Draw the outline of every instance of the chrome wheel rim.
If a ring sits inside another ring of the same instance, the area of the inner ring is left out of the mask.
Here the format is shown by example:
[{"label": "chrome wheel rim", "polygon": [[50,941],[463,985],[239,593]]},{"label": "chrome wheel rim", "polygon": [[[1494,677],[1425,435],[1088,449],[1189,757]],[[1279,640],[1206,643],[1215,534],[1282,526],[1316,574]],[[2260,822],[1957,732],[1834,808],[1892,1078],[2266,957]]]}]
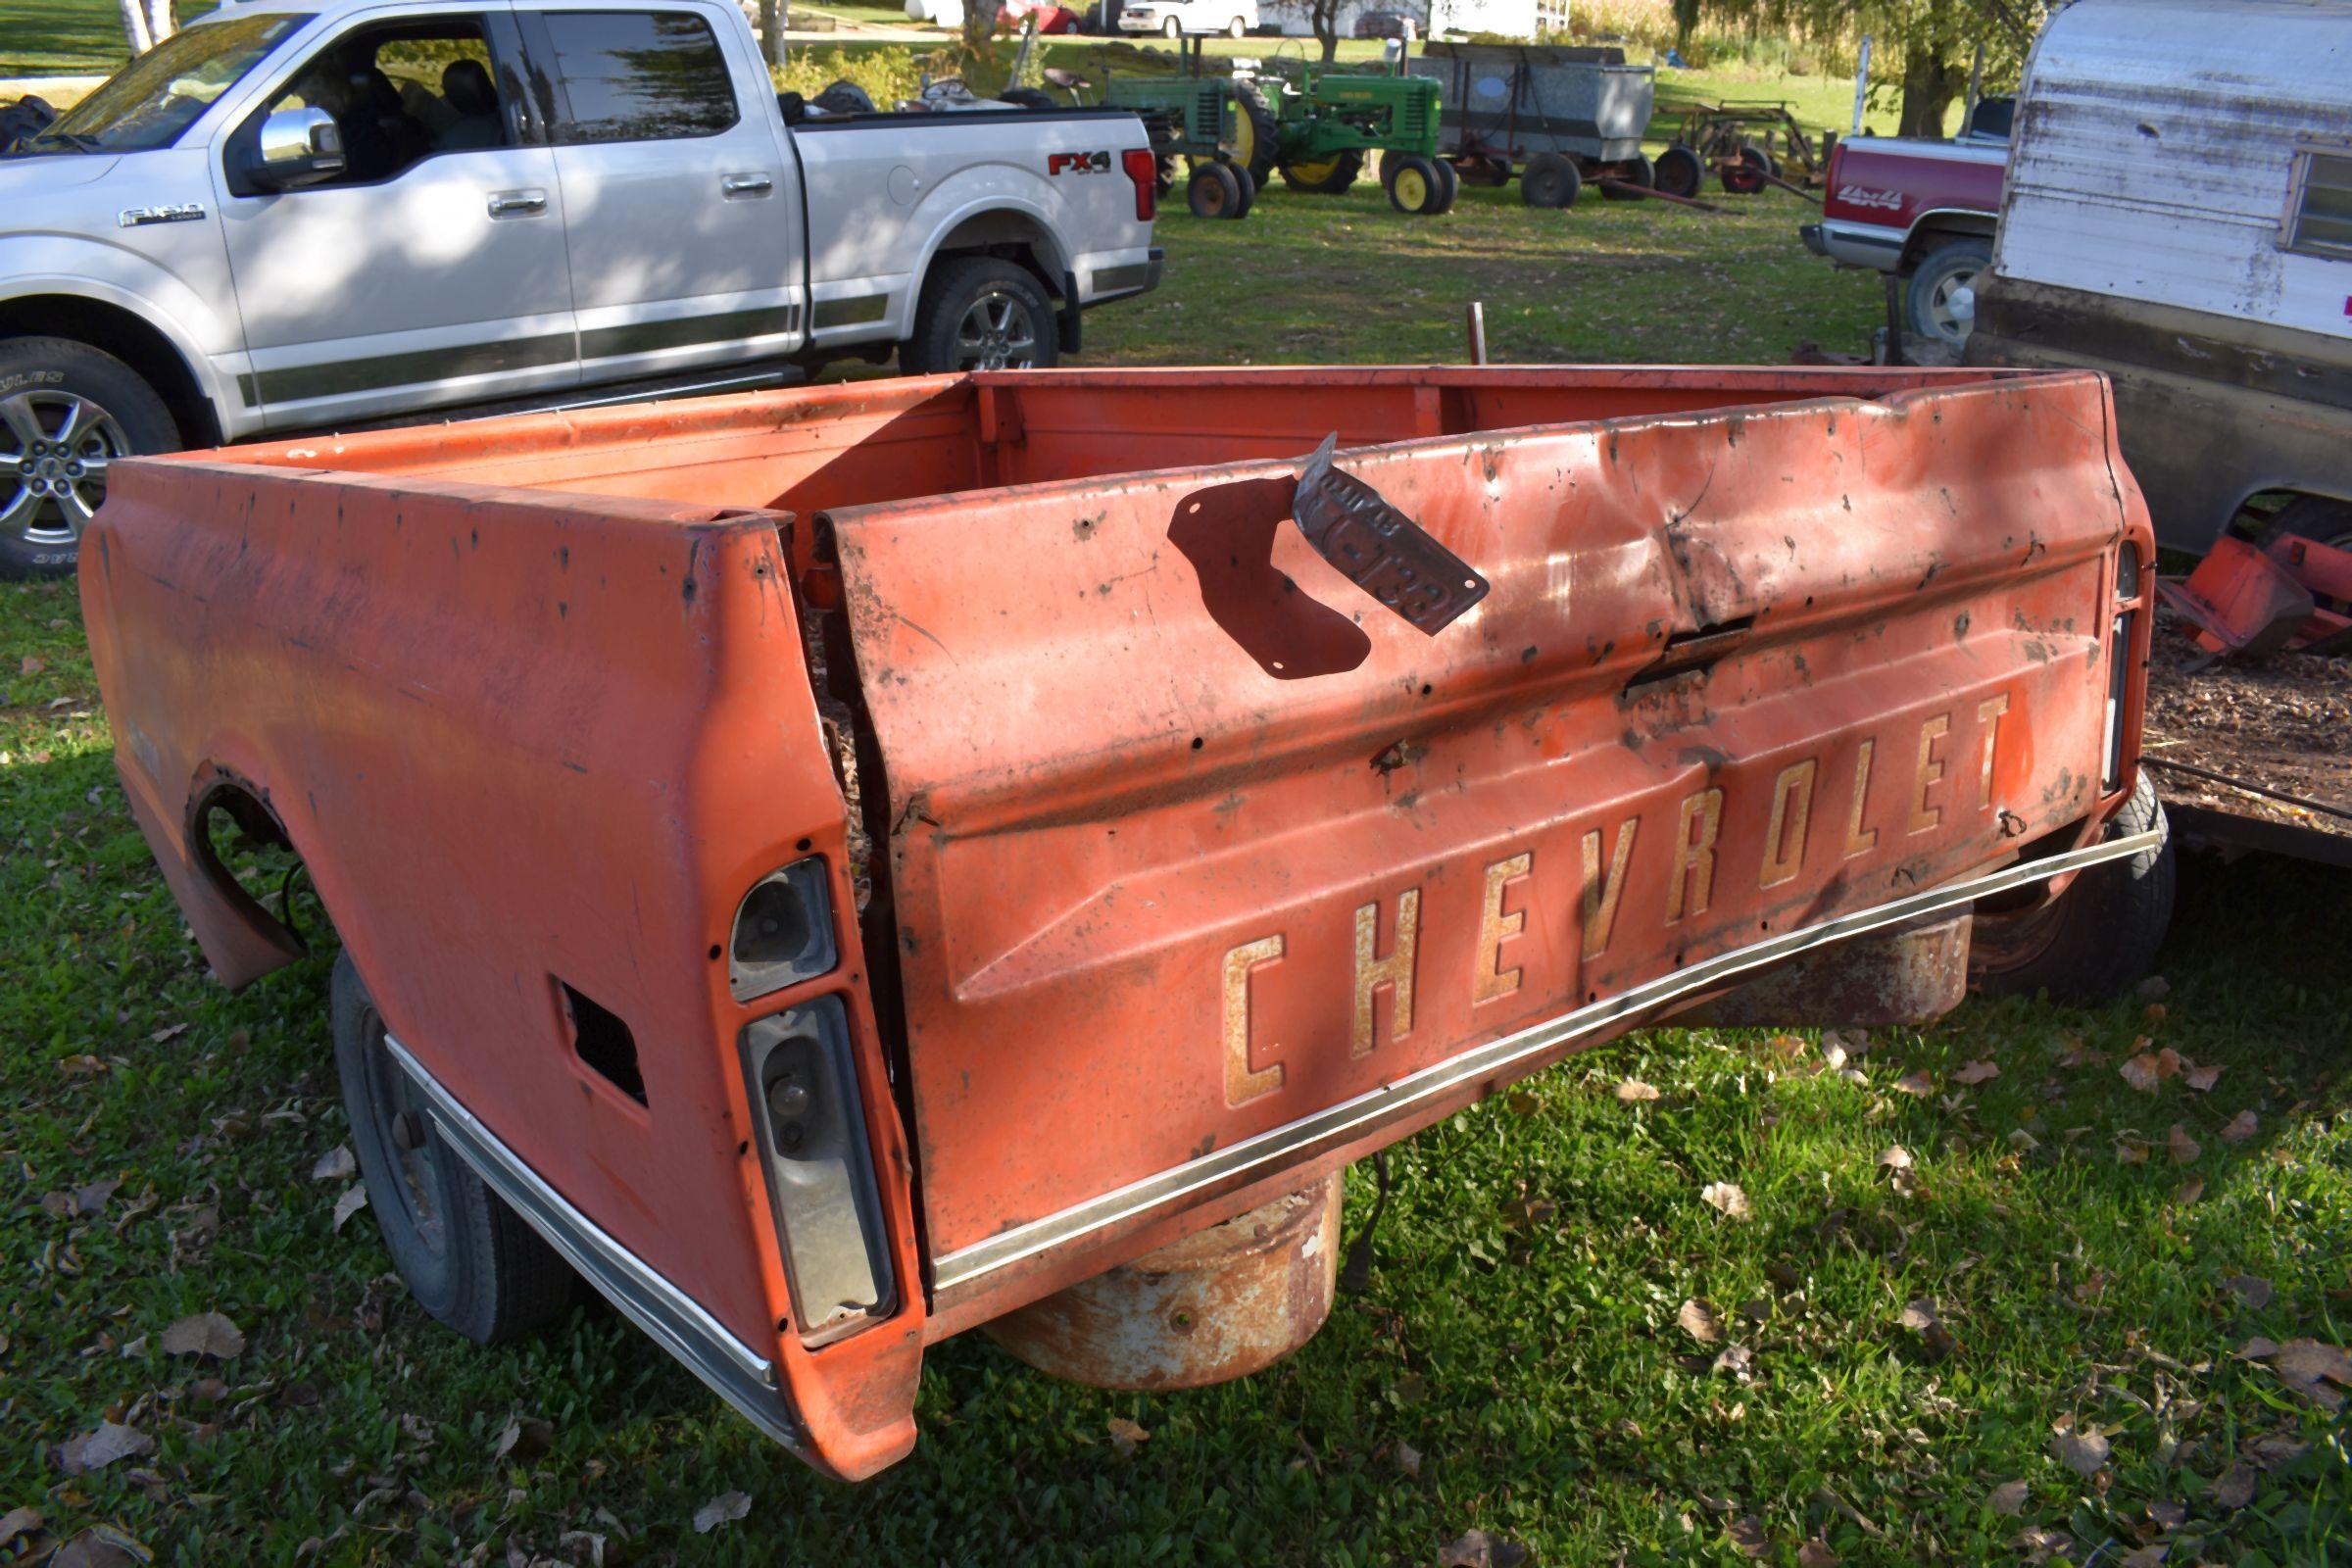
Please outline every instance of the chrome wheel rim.
[{"label": "chrome wheel rim", "polygon": [[955,341],[955,368],[961,369],[1030,368],[1036,364],[1037,329],[1022,302],[1007,289],[990,288],[969,305],[958,325]]},{"label": "chrome wheel rim", "polygon": [[70,546],[77,540],[104,498],[110,463],[132,452],[119,421],[88,397],[53,388],[21,391],[0,400],[0,536],[16,537],[34,547]]},{"label": "chrome wheel rim", "polygon": [[1929,316],[1937,335],[1952,343],[1963,343],[1972,331],[1975,310],[1975,285],[1979,276],[1978,270],[1946,276],[1937,282],[1929,298]]}]

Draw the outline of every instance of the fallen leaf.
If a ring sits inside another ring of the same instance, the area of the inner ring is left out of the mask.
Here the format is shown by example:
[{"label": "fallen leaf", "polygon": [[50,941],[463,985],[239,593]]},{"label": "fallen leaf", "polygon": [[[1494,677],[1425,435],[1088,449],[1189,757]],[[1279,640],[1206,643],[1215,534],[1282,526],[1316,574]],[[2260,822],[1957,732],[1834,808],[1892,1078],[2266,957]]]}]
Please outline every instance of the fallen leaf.
[{"label": "fallen leaf", "polygon": [[2161,1078],[2156,1057],[2146,1053],[2141,1053],[2131,1057],[2119,1067],[2119,1073],[2131,1087],[2144,1093],[2153,1093],[2158,1087]]},{"label": "fallen leaf", "polygon": [[2106,1438],[2096,1433],[2069,1431],[2058,1435],[2054,1440],[2050,1449],[2052,1457],[2086,1479],[2095,1476],[2106,1463],[2111,1451],[2111,1446]]},{"label": "fallen leaf", "polygon": [[558,1540],[558,1549],[565,1554],[577,1568],[603,1568],[606,1561],[607,1539],[605,1535],[583,1530],[572,1530],[562,1533]]},{"label": "fallen leaf", "polygon": [[1398,1440],[1393,1446],[1392,1456],[1399,1471],[1409,1477],[1417,1478],[1421,1475],[1424,1457],[1421,1451],[1402,1440]]},{"label": "fallen leaf", "polygon": [[79,1475],[103,1468],[122,1458],[144,1456],[155,1451],[155,1442],[152,1438],[127,1426],[105,1420],[92,1432],[70,1440],[60,1446],[57,1455],[60,1466],[70,1475]]},{"label": "fallen leaf", "polygon": [[1964,1085],[1973,1086],[1988,1081],[2001,1075],[1998,1066],[1990,1061],[1983,1059],[1967,1062],[1953,1074],[1954,1081]]},{"label": "fallen leaf", "polygon": [[2161,1001],[2168,997],[2172,988],[2164,977],[2153,975],[2142,980],[2135,989],[2135,993],[2141,1000],[2152,1002]]},{"label": "fallen leaf", "polygon": [[2194,1068],[2183,1075],[2184,1084],[2191,1090],[2202,1093],[2209,1092],[2214,1088],[2225,1069],[2222,1064],[2209,1064]]},{"label": "fallen leaf", "polygon": [[2156,1053],[2156,1067],[2160,1078],[2169,1078],[2179,1075],[2188,1064],[2176,1049],[2166,1047]]},{"label": "fallen leaf", "polygon": [[75,1212],[83,1216],[94,1216],[100,1214],[113,1195],[122,1185],[121,1179],[109,1178],[75,1188],[73,1196]]},{"label": "fallen leaf", "polygon": [[171,1354],[208,1356],[218,1360],[227,1360],[239,1355],[245,1348],[245,1337],[232,1320],[218,1312],[204,1312],[181,1318],[165,1331],[161,1341],[163,1349]]},{"label": "fallen leaf", "polygon": [[1661,1091],[1648,1083],[1636,1079],[1627,1079],[1616,1085],[1615,1096],[1621,1102],[1630,1103],[1658,1101]]},{"label": "fallen leaf", "polygon": [[141,1543],[109,1525],[97,1525],[83,1531],[63,1546],[49,1560],[49,1568],[123,1568],[153,1562],[153,1552]]},{"label": "fallen leaf", "polygon": [[2148,1504],[2148,1513],[2151,1520],[2166,1531],[2179,1529],[2186,1521],[2187,1513],[2185,1505],[2176,1500],[2158,1500]]},{"label": "fallen leaf", "polygon": [[343,1193],[336,1202],[333,1212],[333,1229],[338,1233],[350,1218],[368,1203],[368,1194],[364,1183],[356,1183]]},{"label": "fallen leaf", "polygon": [[2168,1010],[2162,1003],[2150,1002],[2143,1010],[2143,1019],[2152,1027],[2162,1024],[2167,1016]]},{"label": "fallen leaf", "polygon": [[44,1522],[43,1516],[35,1507],[20,1506],[0,1517],[0,1547],[5,1547],[20,1538],[39,1530]]},{"label": "fallen leaf", "polygon": [[2145,1141],[2131,1135],[2127,1135],[2116,1142],[2115,1152],[2118,1163],[2132,1165],[2144,1163],[2148,1158],[2149,1147]]},{"label": "fallen leaf", "polygon": [[1762,1520],[1753,1514],[1732,1521],[1726,1528],[1726,1535],[1734,1548],[1742,1555],[1752,1558],[1762,1558],[1769,1554],[1769,1542]]},{"label": "fallen leaf", "polygon": [[510,1419],[494,1445],[493,1461],[502,1460],[511,1455],[518,1459],[528,1459],[546,1451],[552,1445],[554,1431],[552,1422],[543,1418],[518,1415]]},{"label": "fallen leaf", "polygon": [[2250,1337],[2234,1353],[2241,1358],[2251,1360],[2264,1360],[2277,1354],[2280,1348],[2276,1342],[2261,1336]]},{"label": "fallen leaf", "polygon": [[2140,1547],[2120,1560],[2118,1568],[2158,1568],[2170,1551],[2169,1544],[2159,1543]]},{"label": "fallen leaf", "polygon": [[2175,1202],[2182,1206],[2194,1204],[2201,1199],[2206,1184],[2202,1176],[2192,1175],[2180,1184],[2174,1196]]},{"label": "fallen leaf", "polygon": [[2187,1131],[2183,1124],[2176,1122],[2168,1131],[2167,1146],[2171,1160],[2177,1165],[2184,1165],[2194,1162],[2201,1154],[2201,1147]]},{"label": "fallen leaf", "polygon": [[715,1495],[699,1508],[693,1517],[693,1526],[698,1534],[707,1534],[723,1523],[741,1520],[748,1515],[751,1500],[747,1493],[732,1491]]},{"label": "fallen leaf", "polygon": [[1149,1440],[1151,1434],[1138,1423],[1123,1417],[1112,1417],[1106,1425],[1113,1449],[1123,1457],[1132,1456],[1140,1445]]},{"label": "fallen leaf", "polygon": [[340,1144],[318,1158],[310,1173],[313,1181],[347,1181],[356,1173],[356,1161],[349,1146]]},{"label": "fallen leaf", "polygon": [[1927,1098],[1935,1093],[1935,1082],[1923,1069],[1904,1075],[1892,1086],[1896,1091],[1917,1098]]},{"label": "fallen leaf", "polygon": [[1879,1155],[1877,1162],[1879,1167],[1899,1171],[1912,1169],[1914,1165],[1913,1157],[1903,1146],[1896,1144],[1890,1146]]},{"label": "fallen leaf", "polygon": [[42,673],[48,666],[45,661],[36,656],[27,655],[23,658],[20,668],[22,676],[29,677]]},{"label": "fallen leaf", "polygon": [[1516,1568],[1528,1559],[1527,1548],[1507,1537],[1496,1536],[1481,1529],[1471,1529],[1456,1540],[1441,1547],[1437,1559],[1438,1568]]},{"label": "fallen leaf", "polygon": [[2239,1275],[2230,1277],[2224,1281],[2225,1288],[2241,1298],[2248,1307],[2259,1310],[2273,1300],[2274,1289],[2271,1281],[2262,1277]]},{"label": "fallen leaf", "polygon": [[2330,1412],[2340,1407],[2344,1396],[2329,1384],[2352,1388],[2352,1359],[2342,1348],[2304,1337],[2282,1345],[2269,1360],[2273,1368],[2286,1385]]},{"label": "fallen leaf", "polygon": [[1709,1183],[1701,1192],[1702,1200],[1732,1219],[1746,1219],[1753,1216],[1747,1197],[1738,1184],[1726,1182]]},{"label": "fallen leaf", "polygon": [[1822,1538],[1816,1537],[1804,1543],[1799,1548],[1796,1560],[1800,1568],[1836,1568],[1841,1560],[1836,1551]]},{"label": "fallen leaf", "polygon": [[1992,1489],[1985,1498],[1986,1504],[1996,1514],[2012,1517],[2021,1516],[2030,1494],[2030,1484],[2022,1479],[2005,1483]]},{"label": "fallen leaf", "polygon": [[1701,1345],[1713,1346],[1722,1343],[1724,1336],[1722,1326],[1714,1310],[1706,1302],[1693,1298],[1685,1301],[1678,1310],[1677,1321],[1686,1333]]},{"label": "fallen leaf", "polygon": [[2244,1508],[2252,1499],[2259,1486],[2261,1472],[2258,1468],[2241,1460],[2232,1463],[2210,1484],[2207,1493],[2208,1500],[2218,1508],[2232,1511]]},{"label": "fallen leaf", "polygon": [[1735,1344],[1727,1347],[1715,1357],[1710,1367],[1710,1372],[1728,1376],[1740,1383],[1752,1381],[1752,1351],[1743,1345]]},{"label": "fallen leaf", "polygon": [[1931,1359],[1941,1359],[1957,1348],[1957,1342],[1941,1322],[1933,1298],[1921,1298],[1910,1301],[1897,1317],[1898,1325],[1919,1335],[1923,1348]]},{"label": "fallen leaf", "polygon": [[1544,1102],[1541,1097],[1531,1092],[1522,1090],[1513,1092],[1506,1100],[1506,1105],[1514,1114],[1524,1117],[1532,1117],[1543,1110]]},{"label": "fallen leaf", "polygon": [[2258,1117],[2252,1109],[2242,1110],[2218,1133],[2225,1143],[2234,1145],[2248,1140],[2255,1136],[2259,1129]]}]

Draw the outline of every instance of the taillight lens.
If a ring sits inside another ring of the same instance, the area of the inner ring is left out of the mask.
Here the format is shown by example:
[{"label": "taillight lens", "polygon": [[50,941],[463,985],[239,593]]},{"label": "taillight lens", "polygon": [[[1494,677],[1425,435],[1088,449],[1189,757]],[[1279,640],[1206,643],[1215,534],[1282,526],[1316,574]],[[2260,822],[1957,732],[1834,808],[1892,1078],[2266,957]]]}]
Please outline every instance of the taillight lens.
[{"label": "taillight lens", "polygon": [[1134,187],[1135,220],[1141,222],[1150,222],[1155,219],[1157,167],[1156,157],[1149,148],[1128,150],[1123,155],[1123,167]]}]

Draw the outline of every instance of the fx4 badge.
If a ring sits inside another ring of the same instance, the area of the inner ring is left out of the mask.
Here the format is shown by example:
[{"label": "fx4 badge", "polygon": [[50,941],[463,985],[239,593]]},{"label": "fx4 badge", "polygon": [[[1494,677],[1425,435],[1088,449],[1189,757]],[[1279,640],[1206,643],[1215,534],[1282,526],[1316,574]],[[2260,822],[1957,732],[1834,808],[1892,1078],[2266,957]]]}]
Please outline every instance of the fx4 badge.
[{"label": "fx4 badge", "polygon": [[1081,173],[1107,172],[1112,169],[1111,154],[1106,150],[1088,152],[1067,152],[1050,154],[1048,161],[1049,175],[1058,175],[1068,172]]}]

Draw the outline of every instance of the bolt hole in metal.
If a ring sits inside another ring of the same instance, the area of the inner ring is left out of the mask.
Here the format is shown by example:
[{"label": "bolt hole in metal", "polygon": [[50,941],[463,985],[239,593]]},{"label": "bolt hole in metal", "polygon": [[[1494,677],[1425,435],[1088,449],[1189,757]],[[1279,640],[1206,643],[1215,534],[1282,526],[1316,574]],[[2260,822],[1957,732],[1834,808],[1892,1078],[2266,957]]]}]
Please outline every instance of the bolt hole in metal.
[{"label": "bolt hole in metal", "polygon": [[957,327],[955,343],[955,365],[957,369],[1030,368],[1035,366],[1038,345],[1035,326],[1024,304],[1008,289],[991,288],[979,295],[967,308]]},{"label": "bolt hole in metal", "polygon": [[77,394],[46,388],[20,392],[0,400],[0,532],[14,533],[33,545],[69,545],[76,540],[103,499],[111,461],[130,455],[130,445],[120,424],[101,406]]}]

